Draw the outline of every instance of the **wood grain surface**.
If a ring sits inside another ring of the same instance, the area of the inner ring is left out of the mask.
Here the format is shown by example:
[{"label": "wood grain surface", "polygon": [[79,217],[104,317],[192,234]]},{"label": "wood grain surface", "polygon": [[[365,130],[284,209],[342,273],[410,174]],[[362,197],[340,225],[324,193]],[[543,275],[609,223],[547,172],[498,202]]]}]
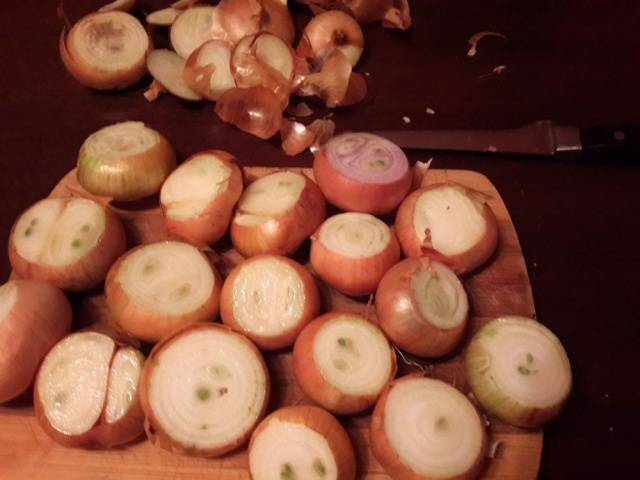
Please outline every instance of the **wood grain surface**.
[{"label": "wood grain surface", "polygon": [[[57,445],[43,433],[33,415],[29,393],[0,409],[0,479],[55,479],[74,480],[184,479],[191,478],[228,480],[249,479],[246,450],[242,449],[218,459],[205,459],[175,455],[155,447],[142,439],[124,447],[107,451],[72,449]],[[481,191],[490,197],[489,203],[498,220],[500,239],[498,251],[485,267],[463,279],[470,298],[472,310],[467,338],[489,319],[502,314],[516,314],[535,317],[535,309],[527,271],[517,235],[506,207],[496,189],[486,177],[476,172],[464,170],[429,170],[422,180],[423,184],[453,181]],[[509,426],[494,419],[487,419],[491,442],[498,442],[494,457],[488,460],[483,479],[531,479],[537,477],[542,451],[542,431],[528,431]],[[119,214],[125,226],[130,247],[140,243],[167,239],[156,198],[128,206],[110,204],[107,198],[98,198]],[[309,403],[295,383],[292,372],[290,351],[265,354],[272,380],[273,388],[270,410],[285,405]],[[459,351],[442,361],[426,362],[399,352],[399,375],[418,370],[428,375],[447,381],[467,394],[468,388]],[[349,433],[355,447],[360,479],[389,479],[367,446],[369,413],[361,415],[341,418]],[[101,293],[74,298],[76,328],[92,325],[96,328],[111,329],[109,315]],[[321,285],[325,310],[339,309],[361,312],[375,322],[375,311],[367,299],[350,299]],[[243,258],[228,247],[228,239],[224,239],[215,246],[221,254],[210,252],[223,275]],[[91,196],[80,187],[75,178],[75,171],[70,171],[53,190],[52,196]],[[245,167],[245,179],[249,182],[275,170],[268,167]],[[312,177],[311,169],[291,168]],[[303,246],[298,259],[304,262],[306,251]]]}]

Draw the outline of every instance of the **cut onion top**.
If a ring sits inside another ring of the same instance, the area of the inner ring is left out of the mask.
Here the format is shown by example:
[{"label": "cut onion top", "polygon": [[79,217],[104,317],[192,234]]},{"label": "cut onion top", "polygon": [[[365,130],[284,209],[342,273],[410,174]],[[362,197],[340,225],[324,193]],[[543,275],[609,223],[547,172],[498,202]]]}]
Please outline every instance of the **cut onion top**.
[{"label": "cut onion top", "polygon": [[140,122],[126,121],[107,126],[91,134],[83,143],[78,156],[77,178],[80,184],[88,191],[96,195],[108,196],[116,200],[136,200],[156,193],[168,175],[176,167],[175,154],[170,144],[160,133]]},{"label": "cut onion top", "polygon": [[141,352],[131,347],[123,347],[116,352],[111,362],[108,384],[106,403],[104,409],[105,421],[109,424],[113,424],[122,419],[130,409],[137,396],[139,382],[144,362],[144,357]]},{"label": "cut onion top", "polygon": [[318,232],[318,241],[331,251],[341,256],[349,258],[363,258],[372,257],[381,253],[385,250],[391,241],[392,234],[390,229],[385,223],[373,216],[368,214],[350,212],[332,216],[323,223]]},{"label": "cut onion top", "polygon": [[478,413],[467,397],[451,386],[438,380],[416,376],[407,376],[393,382],[382,395],[376,406],[372,419],[370,435],[373,453],[389,474],[396,478],[444,479],[475,478],[482,467],[487,446],[486,432]]},{"label": "cut onion top", "polygon": [[183,79],[190,88],[205,98],[215,101],[228,90],[237,86],[231,71],[231,45],[225,41],[213,39],[204,43],[189,56],[183,72]]},{"label": "cut onion top", "polygon": [[504,316],[492,321],[480,329],[472,339],[467,349],[465,360],[468,378],[472,391],[484,409],[493,415],[511,424],[524,427],[538,427],[556,416],[570,393],[572,382],[571,368],[566,352],[557,337],[543,325],[533,320],[516,316]]},{"label": "cut onion top", "polygon": [[147,23],[151,25],[164,26],[169,26],[173,24],[178,17],[182,12],[182,10],[172,7],[168,7],[163,9],[157,10],[147,15],[145,19]]},{"label": "cut onion top", "polygon": [[154,349],[143,374],[142,401],[149,426],[154,431],[152,439],[164,448],[185,453],[206,456],[220,455],[242,444],[263,414],[269,397],[269,379],[265,364],[259,352],[245,337],[217,325],[191,326],[166,339]]},{"label": "cut onion top", "polygon": [[280,130],[282,122],[282,105],[280,99],[270,90],[261,86],[246,88],[232,88],[228,90],[220,97],[215,106],[215,112],[223,121],[229,123],[246,132],[263,139],[268,139]]},{"label": "cut onion top", "polygon": [[219,9],[213,6],[194,6],[183,11],[172,24],[170,35],[171,43],[175,51],[181,58],[186,59],[199,47],[205,42],[212,39],[224,40],[228,40],[228,35],[221,23],[222,22]]},{"label": "cut onion top", "polygon": [[168,91],[174,95],[184,100],[193,101],[203,100],[201,96],[190,88],[185,82],[183,78],[183,74],[185,67],[185,60],[174,52],[164,49],[158,49],[151,52],[147,58],[147,66],[150,73],[157,82]]},{"label": "cut onion top", "polygon": [[342,52],[349,61],[351,66],[355,66],[361,56],[364,45],[364,38],[361,28],[355,19],[346,13],[338,10],[331,10],[315,16],[307,25],[303,33],[303,37],[297,49],[298,54],[314,61],[321,62],[326,58],[336,49]]},{"label": "cut onion top", "polygon": [[261,178],[250,184],[238,202],[238,213],[234,221],[242,225],[248,224],[252,225],[259,224],[284,214],[296,204],[305,186],[305,177],[298,173],[287,171],[273,173]]}]

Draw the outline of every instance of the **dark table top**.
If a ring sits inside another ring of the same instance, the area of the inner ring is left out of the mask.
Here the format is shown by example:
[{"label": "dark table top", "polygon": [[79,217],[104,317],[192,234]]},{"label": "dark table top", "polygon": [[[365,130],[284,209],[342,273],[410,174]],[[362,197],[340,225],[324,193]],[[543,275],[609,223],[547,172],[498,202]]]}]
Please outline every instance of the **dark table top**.
[{"label": "dark table top", "polygon": [[[414,28],[406,33],[365,26],[366,50],[357,71],[368,72],[369,94],[363,103],[334,113],[338,131],[406,128],[402,116],[411,117],[411,128],[468,128],[511,127],[544,118],[584,127],[616,123],[640,123],[640,33],[640,4],[634,0],[616,2],[541,0],[533,2],[498,0],[411,0]],[[434,157],[434,167],[472,169],[486,174],[500,191],[517,229],[528,266],[538,317],[562,339],[572,363],[575,385],[563,415],[545,429],[541,478],[629,478],[640,473],[638,441],[640,396],[640,298],[636,271],[640,266],[640,221],[636,206],[640,167],[570,163],[518,158],[408,152],[412,161]],[[148,80],[122,93],[98,93],[82,87],[67,74],[58,57],[57,42],[62,22],[56,17],[57,0],[23,0],[4,6],[0,19],[2,73],[0,77],[0,250],[5,251],[9,230],[18,213],[46,194],[74,164],[79,146],[90,133],[109,123],[130,119],[143,120],[166,135],[174,143],[180,158],[208,147],[231,151],[246,165],[311,165],[310,154],[286,158],[277,141],[265,142],[221,123],[210,104],[188,105],[169,95],[150,105],[142,95]],[[477,31],[501,31],[509,42],[486,39],[475,58],[466,57],[468,37]],[[65,0],[65,9],[73,21],[93,9],[100,1]],[[167,1],[139,1],[146,12],[171,3]],[[310,15],[297,5],[294,9],[297,25],[303,25]],[[0,280],[9,274],[8,259],[0,256]],[[502,63],[508,67],[502,75],[483,76]],[[425,114],[428,106],[436,115]]]}]

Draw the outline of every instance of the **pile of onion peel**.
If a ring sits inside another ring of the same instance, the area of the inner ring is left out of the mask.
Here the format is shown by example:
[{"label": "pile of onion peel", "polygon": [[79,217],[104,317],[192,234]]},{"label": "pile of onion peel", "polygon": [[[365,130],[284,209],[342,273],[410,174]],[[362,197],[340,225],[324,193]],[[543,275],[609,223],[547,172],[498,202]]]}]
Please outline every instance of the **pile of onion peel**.
[{"label": "pile of onion peel", "polygon": [[323,145],[333,136],[335,129],[335,124],[332,120],[322,119],[317,119],[306,126],[300,122],[284,119],[280,131],[282,142],[282,148],[286,154],[291,156],[299,154],[309,148],[312,152],[316,151]]}]

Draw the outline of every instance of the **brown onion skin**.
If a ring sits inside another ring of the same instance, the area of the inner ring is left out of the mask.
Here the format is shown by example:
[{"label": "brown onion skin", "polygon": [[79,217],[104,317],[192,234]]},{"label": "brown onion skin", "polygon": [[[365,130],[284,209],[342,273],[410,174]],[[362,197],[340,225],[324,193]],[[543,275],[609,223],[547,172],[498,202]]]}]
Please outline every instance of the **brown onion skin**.
[{"label": "brown onion skin", "polygon": [[337,480],[354,480],[356,473],[356,461],[352,444],[348,434],[335,417],[322,408],[308,405],[299,405],[295,406],[287,406],[274,411],[261,422],[252,434],[248,449],[251,450],[256,439],[269,425],[270,421],[279,421],[299,424],[316,432],[326,439],[338,467]]},{"label": "brown onion skin", "polygon": [[223,122],[229,123],[246,132],[263,139],[268,139],[279,131],[283,120],[281,102],[271,90],[258,86],[247,88],[231,88],[221,95],[213,109]]},{"label": "brown onion skin", "polygon": [[94,248],[81,258],[69,265],[56,267],[28,261],[19,254],[14,244],[16,222],[12,228],[9,241],[9,249],[8,253],[11,265],[19,276],[26,279],[38,280],[52,284],[64,290],[76,292],[89,289],[97,286],[104,280],[107,273],[112,264],[126,249],[126,240],[124,228],[116,215],[101,205],[105,215],[105,227]]},{"label": "brown onion skin", "polygon": [[442,329],[432,324],[420,314],[420,310],[412,286],[413,277],[422,270],[428,270],[431,262],[427,257],[403,259],[386,272],[378,286],[375,297],[375,302],[378,324],[388,338],[400,348],[414,355],[422,357],[439,357],[451,352],[459,343],[465,331],[467,319],[458,326],[450,329]]},{"label": "brown onion skin", "polygon": [[[341,392],[325,379],[322,373],[315,363],[313,348],[315,337],[324,325],[335,318],[343,315],[354,316],[359,316],[358,314],[333,311],[320,316],[308,324],[299,335],[294,345],[292,359],[293,372],[298,385],[308,398],[333,413],[340,415],[348,415],[364,411],[375,403],[380,394],[366,395],[352,395]],[[392,381],[397,371],[397,360],[393,349],[390,345],[391,370],[388,381]],[[362,321],[367,321],[363,316]]]},{"label": "brown onion skin", "polygon": [[184,220],[172,219],[166,215],[166,207],[161,204],[166,230],[170,237],[180,239],[197,246],[205,246],[217,242],[227,231],[234,208],[243,190],[243,175],[235,157],[226,152],[218,150],[211,150],[195,154],[188,158],[183,164],[201,155],[207,154],[214,155],[232,171],[227,188],[224,192],[220,192],[206,208],[202,213],[195,217]]},{"label": "brown onion skin", "polygon": [[330,286],[342,293],[352,296],[368,295],[374,292],[385,273],[400,260],[400,247],[392,229],[389,243],[382,252],[372,257],[360,258],[344,257],[330,250],[322,244],[317,233],[311,237],[310,261],[313,268],[320,278]]},{"label": "brown onion skin", "polygon": [[18,397],[32,385],[41,361],[53,346],[69,332],[71,326],[72,314],[71,306],[62,291],[50,284],[31,280],[10,280],[16,287],[16,301],[4,320],[0,319],[0,369],[2,376],[0,383],[0,404]]},{"label": "brown onion skin", "polygon": [[256,422],[256,426],[267,411],[270,396],[271,386],[269,374],[265,361],[258,349],[251,341],[244,336],[232,331],[229,327],[218,324],[193,324],[174,332],[155,345],[151,352],[143,370],[140,382],[140,394],[141,404],[145,417],[145,429],[151,443],[165,450],[185,455],[203,457],[216,457],[232,451],[246,443],[254,429],[251,429],[245,434],[224,446],[217,448],[197,450],[188,445],[184,445],[172,439],[161,427],[157,420],[149,402],[150,377],[153,369],[157,363],[157,356],[178,337],[195,329],[218,329],[230,335],[236,336],[248,345],[255,353],[260,362],[265,374],[265,398]]},{"label": "brown onion skin", "polygon": [[[323,194],[315,183],[303,174],[306,183],[296,204],[280,216],[257,226],[241,225],[232,219],[230,230],[232,243],[237,251],[245,258],[264,253],[268,253],[286,256],[294,253],[300,246],[318,227],[326,219],[326,204]],[[236,215],[241,212],[238,208]]]},{"label": "brown onion skin", "polygon": [[263,31],[275,34],[289,44],[293,42],[295,35],[295,26],[288,8],[278,0],[221,0],[218,6],[220,9],[223,27],[227,32],[232,43],[237,44],[243,37]]},{"label": "brown onion skin", "polygon": [[486,223],[486,232],[482,239],[472,247],[466,251],[456,255],[446,256],[431,247],[420,242],[413,226],[413,215],[416,204],[420,196],[427,191],[448,185],[454,185],[467,191],[472,197],[479,194],[473,190],[451,182],[430,185],[414,191],[404,200],[398,209],[396,216],[395,229],[404,255],[408,257],[415,257],[426,256],[449,266],[459,275],[473,271],[485,263],[496,250],[498,243],[498,227],[495,215],[487,203],[485,201],[482,214]]},{"label": "brown onion skin", "polygon": [[[384,415],[389,392],[400,383],[424,376],[418,373],[404,376],[395,380],[386,386],[376,404],[371,419],[369,435],[369,442],[374,456],[392,478],[407,480],[436,480],[436,478],[418,474],[409,467],[402,463],[400,458],[388,441],[384,427]],[[481,452],[476,462],[463,474],[452,477],[447,477],[448,480],[470,480],[478,478],[484,467],[484,461],[488,447],[487,435],[485,433]],[[480,422],[484,423],[482,420],[479,415]]]},{"label": "brown onion skin", "polygon": [[[245,335],[255,343],[260,349],[269,350],[276,350],[291,346],[301,331],[311,320],[317,316],[320,310],[320,297],[317,285],[310,272],[297,262],[287,257],[269,254],[262,254],[250,258],[235,267],[226,278],[222,288],[220,304],[220,314],[223,323],[235,331]],[[245,330],[241,324],[237,321],[233,313],[233,301],[234,283],[244,266],[251,262],[259,261],[266,258],[285,263],[296,271],[304,286],[305,295],[303,312],[297,324],[292,328],[276,336],[259,335]]]},{"label": "brown onion skin", "polygon": [[342,174],[332,166],[326,154],[326,148],[321,148],[315,155],[313,164],[314,176],[320,188],[329,202],[342,210],[367,213],[378,215],[388,213],[394,210],[406,196],[412,185],[412,176],[411,169],[407,169],[403,176],[396,181],[382,184],[364,182],[352,179]]},{"label": "brown onion skin", "polygon": [[325,12],[315,16],[306,26],[299,44],[296,51],[299,55],[314,62],[320,62],[328,56],[334,50],[343,45],[352,45],[362,50],[364,47],[364,39],[362,31],[356,20],[348,14],[339,10],[329,10]]},{"label": "brown onion skin", "polygon": [[129,299],[128,295],[116,279],[118,272],[126,258],[137,250],[146,246],[141,245],[128,251],[117,260],[109,271],[105,283],[105,293],[107,304],[115,322],[122,330],[142,341],[154,343],[169,335],[173,332],[191,324],[209,322],[214,321],[218,314],[221,285],[222,281],[217,271],[206,256],[202,254],[210,265],[215,279],[212,291],[207,301],[195,310],[187,314],[177,316],[165,315],[147,310],[139,306]]},{"label": "brown onion skin", "polygon": [[211,91],[210,81],[211,77],[215,75],[215,68],[209,64],[199,64],[199,57],[201,50],[207,48],[207,45],[213,42],[220,43],[227,46],[231,54],[233,50],[232,45],[223,40],[216,39],[212,39],[207,41],[191,53],[191,55],[187,58],[183,72],[182,78],[189,88],[206,99],[216,101],[221,95]]}]

